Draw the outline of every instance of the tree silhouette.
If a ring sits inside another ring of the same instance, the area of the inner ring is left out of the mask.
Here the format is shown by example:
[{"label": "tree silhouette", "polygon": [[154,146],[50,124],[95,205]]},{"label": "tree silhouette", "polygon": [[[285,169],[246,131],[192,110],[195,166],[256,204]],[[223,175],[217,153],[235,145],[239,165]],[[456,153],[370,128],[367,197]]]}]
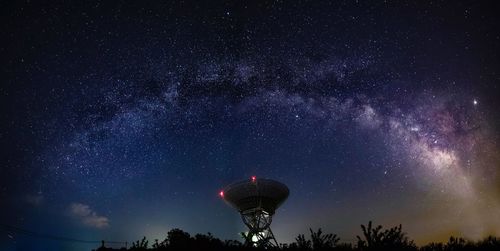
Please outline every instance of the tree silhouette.
[{"label": "tree silhouette", "polygon": [[189,246],[191,238],[189,233],[185,232],[184,231],[177,228],[170,230],[167,234],[167,240],[166,240],[168,247],[169,247],[176,250],[185,250],[189,249],[190,245]]}]

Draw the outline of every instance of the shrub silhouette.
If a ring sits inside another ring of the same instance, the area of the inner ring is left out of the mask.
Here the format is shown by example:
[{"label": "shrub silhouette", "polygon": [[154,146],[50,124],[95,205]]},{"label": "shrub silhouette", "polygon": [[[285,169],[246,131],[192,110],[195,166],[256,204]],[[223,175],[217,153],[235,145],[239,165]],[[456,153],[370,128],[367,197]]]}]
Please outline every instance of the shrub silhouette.
[{"label": "shrub silhouette", "polygon": [[[401,225],[384,230],[382,226],[373,227],[371,220],[367,225],[361,225],[362,236],[357,236],[357,245],[353,245],[348,243],[339,243],[340,239],[336,234],[325,234],[320,227],[316,232],[309,228],[310,236],[308,240],[304,234],[300,234],[295,238],[295,242],[288,244],[281,244],[279,248],[257,248],[244,246],[240,241],[234,240],[227,240],[223,241],[215,237],[211,233],[203,234],[197,234],[193,237],[188,233],[176,228],[169,231],[166,237],[163,241],[155,240],[149,249],[149,242],[145,237],[132,243],[132,246],[128,250],[139,251],[145,250],[160,251],[206,250],[207,251],[244,251],[249,250],[258,251],[262,250],[309,251],[330,251],[328,250],[346,251],[355,250],[359,251],[384,250],[404,250],[437,251],[496,250],[500,250],[500,240],[496,237],[490,236],[482,240],[476,242],[468,241],[462,238],[451,237],[446,243],[430,243],[419,248],[408,238]],[[127,250],[128,249],[124,248],[118,249],[106,248],[103,243],[102,247],[98,248],[97,251]]]},{"label": "shrub silhouette", "polygon": [[367,226],[361,224],[364,240],[360,236],[356,236],[358,240],[358,249],[363,250],[417,250],[416,246],[413,241],[410,240],[402,230],[402,226],[400,225],[389,229],[383,230],[381,225],[380,225],[372,229],[372,223],[370,220]]},{"label": "shrub silhouette", "polygon": [[419,249],[425,251],[444,251],[467,250],[500,250],[500,239],[492,236],[485,237],[485,239],[475,242],[468,241],[462,238],[450,237],[447,243],[431,243],[424,246]]},{"label": "shrub silhouette", "polygon": [[148,248],[148,239],[147,241],[146,237],[142,237],[144,238],[139,242],[139,240],[136,240],[138,241],[132,243],[132,248],[131,246],[130,250],[147,250]]},{"label": "shrub silhouette", "polygon": [[195,242],[197,247],[198,246],[205,247],[205,250],[219,250],[223,248],[224,244],[222,241],[216,238],[210,233],[206,234],[208,235],[200,234],[196,234],[194,240],[194,244]]},{"label": "shrub silhouette", "polygon": [[310,240],[306,240],[304,235],[302,234],[300,234],[300,235],[296,237],[296,247],[300,250],[310,250],[312,247],[311,242]]},{"label": "shrub silhouette", "polygon": [[315,233],[311,228],[309,230],[311,239],[307,240],[303,234],[299,234],[295,239],[295,242],[289,245],[282,245],[282,250],[331,250],[336,247],[340,239],[334,234],[325,234],[324,235],[320,227]]},{"label": "shrub silhouette", "polygon": [[336,246],[340,239],[338,238],[336,234],[328,234],[324,235],[320,227],[317,232],[312,232],[314,231],[310,228],[311,237],[312,245],[313,250],[327,250],[332,248]]}]

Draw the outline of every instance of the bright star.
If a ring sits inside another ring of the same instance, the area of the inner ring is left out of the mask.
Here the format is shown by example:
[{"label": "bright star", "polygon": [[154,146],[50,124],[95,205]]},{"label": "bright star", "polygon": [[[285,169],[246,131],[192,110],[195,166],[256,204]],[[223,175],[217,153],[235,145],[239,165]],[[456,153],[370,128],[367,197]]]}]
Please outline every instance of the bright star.
[{"label": "bright star", "polygon": [[475,98],[473,101],[473,105],[478,105],[478,102]]}]

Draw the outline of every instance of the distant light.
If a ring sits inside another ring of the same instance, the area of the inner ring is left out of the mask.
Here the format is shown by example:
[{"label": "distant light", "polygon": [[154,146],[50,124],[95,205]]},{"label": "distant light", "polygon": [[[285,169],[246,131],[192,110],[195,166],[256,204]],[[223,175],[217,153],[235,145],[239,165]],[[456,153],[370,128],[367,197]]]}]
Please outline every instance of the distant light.
[{"label": "distant light", "polygon": [[252,176],[251,179],[252,182],[256,182],[256,176]]},{"label": "distant light", "polygon": [[257,235],[253,235],[252,237],[252,241],[254,244],[254,246],[257,246],[257,241],[258,243],[259,239]]},{"label": "distant light", "polygon": [[478,102],[475,98],[473,101],[473,105],[478,105]]},{"label": "distant light", "polygon": [[224,191],[220,191],[219,193],[220,197],[224,197]]}]

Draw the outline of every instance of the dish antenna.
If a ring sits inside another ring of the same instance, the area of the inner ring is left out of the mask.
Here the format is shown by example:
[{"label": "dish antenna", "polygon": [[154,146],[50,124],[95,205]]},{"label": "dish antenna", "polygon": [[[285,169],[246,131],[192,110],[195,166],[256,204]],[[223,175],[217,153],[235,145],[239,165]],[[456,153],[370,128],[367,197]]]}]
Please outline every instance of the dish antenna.
[{"label": "dish antenna", "polygon": [[237,209],[241,216],[244,223],[249,229],[248,233],[244,234],[245,241],[245,245],[252,246],[266,247],[273,246],[278,247],[278,244],[270,227],[275,210],[286,200],[289,194],[289,190],[287,186],[277,181],[269,179],[263,179],[252,176],[251,179],[234,183],[228,186],[219,192],[220,197],[224,199],[228,204]]}]

